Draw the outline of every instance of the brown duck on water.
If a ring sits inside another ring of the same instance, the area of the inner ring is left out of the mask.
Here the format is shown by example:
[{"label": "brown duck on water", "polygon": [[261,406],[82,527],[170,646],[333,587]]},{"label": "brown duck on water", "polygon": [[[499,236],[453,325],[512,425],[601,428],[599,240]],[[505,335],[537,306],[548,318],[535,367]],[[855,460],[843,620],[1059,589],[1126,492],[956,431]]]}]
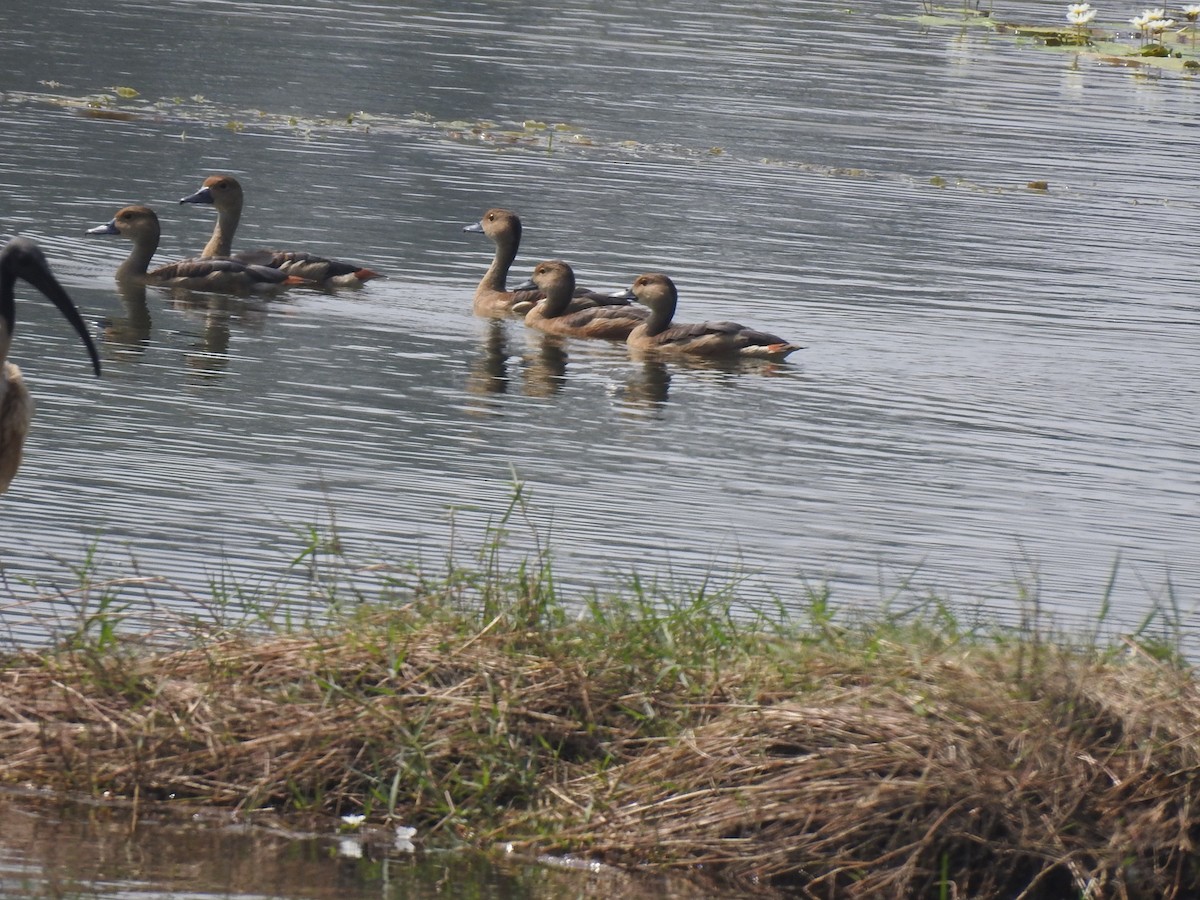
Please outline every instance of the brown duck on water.
[{"label": "brown duck on water", "polygon": [[650,314],[646,321],[631,332],[627,340],[628,345],[635,350],[708,357],[750,358],[781,360],[800,347],[776,335],[755,330],[737,323],[725,321],[690,324],[672,324],[678,297],[676,287],[669,277],[661,273],[647,273],[637,277],[630,289],[636,300],[650,308]]},{"label": "brown duck on water", "polygon": [[550,260],[537,264],[529,282],[518,286],[517,291],[538,290],[545,296],[525,315],[525,324],[545,332],[577,338],[597,338],[624,341],[635,327],[647,320],[649,312],[645,307],[625,306],[596,306],[575,311],[569,310],[575,284],[573,271],[568,264],[560,260]]},{"label": "brown duck on water", "polygon": [[227,257],[249,264],[275,268],[313,283],[328,287],[358,286],[370,279],[381,277],[377,272],[354,263],[330,259],[302,251],[262,249],[232,252],[232,241],[241,217],[244,201],[244,193],[239,181],[231,175],[220,174],[207,177],[199,190],[181,199],[180,203],[215,206],[217,218],[212,235],[201,254],[202,258],[220,258]]},{"label": "brown duck on water", "polygon": [[[496,244],[496,248],[492,263],[477,286],[474,295],[473,309],[477,315],[499,316],[515,313],[523,315],[542,297],[540,291],[520,288],[509,291],[506,286],[508,273],[518,252],[522,234],[522,223],[517,213],[501,208],[493,208],[486,211],[480,220],[464,227],[463,232],[482,233]],[[608,295],[576,286],[569,307],[571,311],[605,305],[625,306],[631,302],[623,291]]]},{"label": "brown duck on water", "polygon": [[159,244],[161,229],[157,215],[149,207],[134,205],[120,209],[108,223],[88,230],[88,235],[119,235],[133,242],[133,246],[129,255],[116,271],[117,280],[133,279],[149,284],[184,288],[201,291],[240,292],[256,289],[280,287],[305,283],[304,279],[273,268],[247,264],[231,259],[211,258],[190,258],[149,270],[149,264]]}]

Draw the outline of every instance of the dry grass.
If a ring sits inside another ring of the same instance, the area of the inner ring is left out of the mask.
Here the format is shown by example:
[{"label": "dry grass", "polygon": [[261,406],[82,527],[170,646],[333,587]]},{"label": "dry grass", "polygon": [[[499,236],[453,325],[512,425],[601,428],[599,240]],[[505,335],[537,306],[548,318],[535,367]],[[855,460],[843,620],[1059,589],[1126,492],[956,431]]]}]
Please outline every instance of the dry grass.
[{"label": "dry grass", "polygon": [[1200,835],[1200,696],[1192,676],[1144,658],[1105,663],[1071,654],[1057,655],[1050,671],[1019,677],[1010,657],[951,654],[904,674],[886,663],[850,674],[826,659],[820,688],[803,696],[777,696],[767,703],[732,705],[670,745],[651,750],[608,773],[606,790],[598,792],[594,778],[579,779],[563,793],[598,810],[586,823],[563,818],[562,847],[588,850],[625,864],[701,867],[816,897],[934,896],[985,897],[1192,897],[1200,890],[1200,863],[1194,843]]},{"label": "dry grass", "polygon": [[1200,699],[1193,673],[1138,651],[1117,655],[1057,648],[1034,641],[933,639],[923,630],[769,635],[732,628],[724,612],[691,607],[658,614],[637,604],[617,614],[594,609],[575,622],[548,608],[481,619],[426,606],[367,610],[331,628],[226,638],[169,651],[127,642],[11,656],[0,669],[0,780],[149,801],[171,798],[250,810],[264,806],[329,814],[359,813],[418,826],[427,840],[502,841],[587,855],[633,867],[698,871],[729,881],[813,897],[1190,897],[1200,895],[1200,727]]}]

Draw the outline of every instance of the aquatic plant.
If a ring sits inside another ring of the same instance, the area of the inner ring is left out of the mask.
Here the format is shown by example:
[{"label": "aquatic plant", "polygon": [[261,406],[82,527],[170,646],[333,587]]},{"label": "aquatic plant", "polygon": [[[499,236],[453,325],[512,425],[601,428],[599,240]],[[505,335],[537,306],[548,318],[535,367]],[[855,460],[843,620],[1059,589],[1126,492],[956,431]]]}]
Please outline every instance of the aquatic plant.
[{"label": "aquatic plant", "polygon": [[1139,43],[1143,43],[1145,39],[1147,31],[1147,26],[1149,21],[1144,14],[1129,18],[1130,25],[1133,25],[1138,35]]},{"label": "aquatic plant", "polygon": [[1019,38],[1032,38],[1046,48],[1059,48],[1074,55],[1073,66],[1086,57],[1098,64],[1133,67],[1143,73],[1154,70],[1165,70],[1191,74],[1200,69],[1200,60],[1196,54],[1195,41],[1197,28],[1200,23],[1200,3],[1183,8],[1181,15],[1188,22],[1175,41],[1168,36],[1179,23],[1173,18],[1168,18],[1166,8],[1146,8],[1142,13],[1127,20],[1133,27],[1133,35],[1097,23],[1098,11],[1087,2],[1069,4],[1066,9],[1066,19],[1070,26],[1021,23],[967,10],[951,15],[947,9],[936,12],[922,0],[924,14],[918,18],[924,25],[961,28],[968,27],[983,29],[999,34],[1011,34]]},{"label": "aquatic plant", "polygon": [[1092,7],[1089,2],[1070,4],[1067,13],[1067,19],[1075,28],[1076,41],[1081,44],[1087,43],[1088,39],[1085,33],[1085,28],[1096,18],[1097,10]]},{"label": "aquatic plant", "polygon": [[1187,27],[1189,32],[1191,47],[1195,49],[1197,24],[1197,20],[1200,15],[1200,3],[1183,7],[1181,11],[1188,23]]}]

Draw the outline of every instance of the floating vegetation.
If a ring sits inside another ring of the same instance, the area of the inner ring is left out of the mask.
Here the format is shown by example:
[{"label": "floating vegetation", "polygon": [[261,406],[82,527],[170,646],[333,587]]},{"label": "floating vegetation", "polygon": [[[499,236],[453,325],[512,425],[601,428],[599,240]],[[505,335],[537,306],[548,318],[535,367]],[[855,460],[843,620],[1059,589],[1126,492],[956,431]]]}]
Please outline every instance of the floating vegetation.
[{"label": "floating vegetation", "polygon": [[507,124],[490,120],[443,120],[418,110],[407,116],[379,114],[361,110],[325,117],[306,116],[259,109],[236,109],[223,107],[201,94],[147,100],[132,88],[110,87],[104,92],[73,96],[60,93],[11,91],[0,94],[0,103],[50,105],[90,119],[143,120],[178,126],[173,133],[183,140],[190,129],[219,128],[235,133],[298,132],[306,139],[350,129],[359,134],[402,134],[505,149],[545,153],[557,150],[655,158],[685,159],[716,164],[767,166],[834,178],[875,179],[915,185],[926,184],[976,191],[997,192],[1025,190],[1025,183],[984,186],[958,179],[953,182],[911,175],[769,157],[739,158],[721,146],[691,146],[669,143],[646,143],[634,140],[605,140],[594,137],[575,124],[532,119]]},{"label": "floating vegetation", "polygon": [[1182,8],[1185,25],[1166,17],[1163,9],[1147,9],[1126,21],[1132,31],[1123,23],[1095,23],[1099,11],[1088,3],[1071,4],[1066,9],[1066,25],[1015,22],[997,18],[992,10],[982,11],[976,7],[939,7],[923,2],[921,14],[913,18],[923,26],[985,29],[998,34],[1010,34],[1018,38],[1032,38],[1038,46],[1087,58],[1099,64],[1135,67],[1149,66],[1159,70],[1190,74],[1200,67],[1200,56],[1196,49],[1197,21],[1200,17],[1200,4]]}]

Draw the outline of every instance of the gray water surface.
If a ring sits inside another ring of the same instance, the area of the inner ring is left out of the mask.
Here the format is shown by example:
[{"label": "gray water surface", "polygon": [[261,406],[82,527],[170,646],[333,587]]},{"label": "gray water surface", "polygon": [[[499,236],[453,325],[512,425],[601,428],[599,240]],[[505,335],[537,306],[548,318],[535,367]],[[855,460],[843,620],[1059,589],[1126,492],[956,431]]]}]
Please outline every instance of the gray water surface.
[{"label": "gray water surface", "polygon": [[[23,471],[0,503],[0,560],[13,601],[6,624],[18,637],[95,546],[97,577],[153,576],[169,582],[135,595],[184,611],[222,578],[247,586],[286,584],[307,529],[335,530],[352,560],[441,559],[450,541],[476,545],[522,479],[539,535],[513,533],[514,552],[549,544],[564,585],[605,589],[630,570],[686,585],[738,579],[745,604],[775,599],[800,612],[807,584],[828,583],[842,608],[868,607],[894,595],[950,597],[1011,620],[1030,593],[1067,625],[1093,621],[1108,591],[1114,627],[1132,628],[1155,606],[1172,606],[1191,629],[1200,579],[1197,513],[1200,358],[1191,238],[1200,222],[1192,164],[1198,96],[1194,80],[1094,65],[974,28],[925,28],[894,4],[611,2],[537,6],[452,1],[435,9],[405,3],[52,2],[11,14],[4,38],[0,228],[39,239],[88,319],[106,319],[103,379],[89,379],[81,350],[46,303],[22,302],[15,351],[40,404]],[[733,318],[805,344],[788,364],[739,370],[635,362],[619,344],[547,341],[515,322],[475,319],[469,301],[492,245],[460,229],[494,204],[519,210],[526,226],[517,279],[543,257],[567,258],[588,286],[618,289],[642,271],[666,270],[681,288],[680,319]],[[389,275],[357,292],[294,291],[278,302],[118,291],[110,277],[125,248],[82,233],[132,201],[155,206],[164,220],[163,261],[200,250],[212,213],[175,202],[216,171],[237,173],[249,195],[238,246],[287,245],[358,259]],[[92,115],[48,101],[109,93],[122,85],[141,94]],[[1014,4],[1006,14],[1046,21],[1042,4]],[[530,119],[570,127],[512,138]]]}]

